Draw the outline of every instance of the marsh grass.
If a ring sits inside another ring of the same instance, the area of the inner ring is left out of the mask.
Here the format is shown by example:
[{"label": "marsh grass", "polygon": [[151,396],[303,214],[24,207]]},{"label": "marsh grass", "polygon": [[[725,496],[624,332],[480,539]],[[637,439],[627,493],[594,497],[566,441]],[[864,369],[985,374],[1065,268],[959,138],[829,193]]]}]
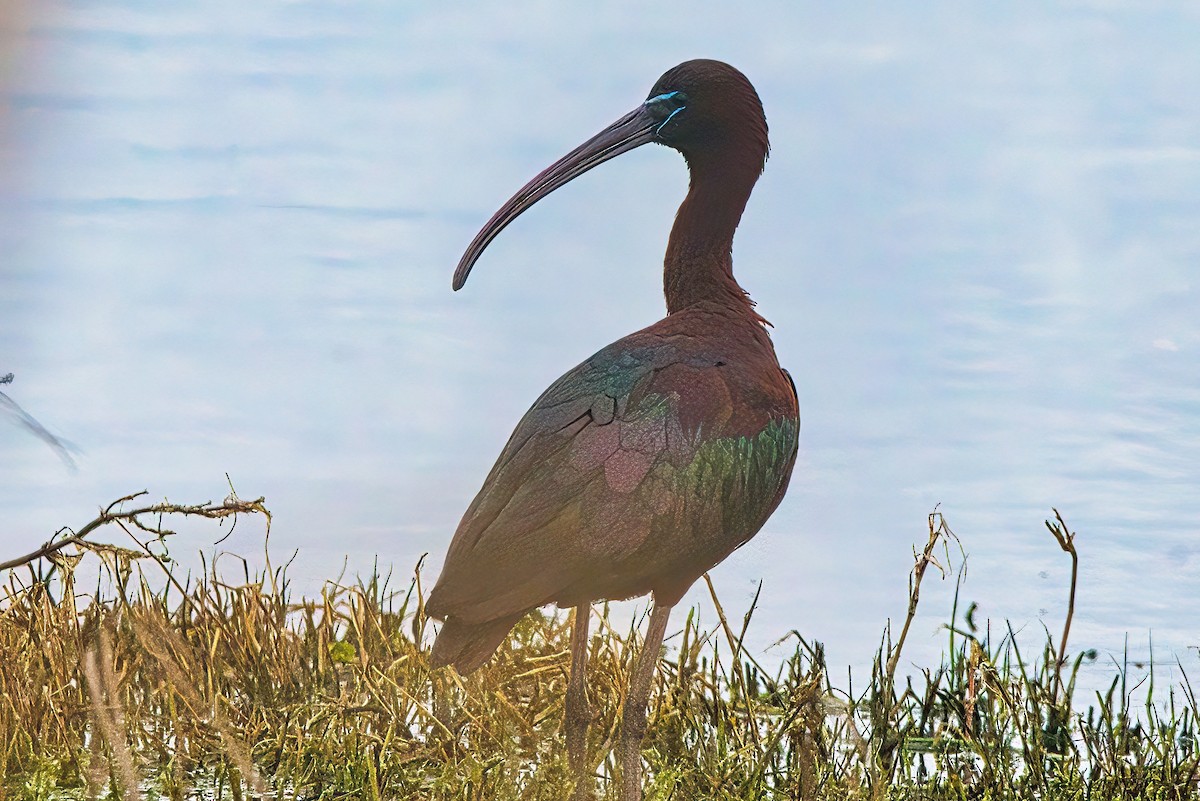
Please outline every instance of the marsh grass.
[{"label": "marsh grass", "polygon": [[[267,512],[260,503],[234,500],[236,505],[109,507],[101,525],[125,527],[135,548],[100,545],[65,530],[43,556],[8,570],[0,607],[0,799],[114,798],[302,798],[562,800],[571,788],[560,730],[569,659],[570,625],[568,615],[530,614],[488,665],[469,677],[429,669],[430,622],[424,617],[420,567],[402,582],[387,574],[327,583],[318,598],[295,597],[284,564],[253,571],[242,561],[236,578],[209,562],[198,576],[179,576],[165,549],[171,513],[225,520]],[[904,620],[894,639],[886,627],[869,682],[852,692],[831,683],[821,646],[794,632],[782,640],[792,651],[780,666],[765,667],[741,646],[755,609],[732,619],[712,592],[720,624],[708,630],[693,609],[667,645],[655,680],[646,745],[647,799],[821,799],[1192,798],[1197,794],[1196,699],[1185,672],[1182,686],[1148,690],[1144,704],[1134,707],[1128,669],[1116,669],[1111,686],[1091,700],[1075,698],[1076,677],[1086,654],[1067,652],[1076,576],[1072,574],[1066,623],[1057,639],[1048,632],[1041,653],[1025,653],[1008,625],[976,624],[972,610],[952,615],[943,663],[898,680],[897,669],[927,568],[942,569],[957,541],[936,512],[929,519],[929,542],[916,556]],[[640,621],[620,626],[603,606],[597,606],[590,646],[589,694],[596,714],[588,746],[603,797],[610,797],[619,714]],[[75,586],[81,557],[97,560],[103,580],[87,591]],[[1077,565],[1074,537],[1057,513],[1049,531]]]}]

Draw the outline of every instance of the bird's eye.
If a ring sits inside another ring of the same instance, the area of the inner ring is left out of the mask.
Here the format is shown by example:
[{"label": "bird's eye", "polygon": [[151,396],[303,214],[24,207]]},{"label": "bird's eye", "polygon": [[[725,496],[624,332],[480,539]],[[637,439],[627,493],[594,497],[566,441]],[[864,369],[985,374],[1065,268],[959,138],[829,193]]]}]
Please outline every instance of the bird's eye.
[{"label": "bird's eye", "polygon": [[687,95],[680,91],[673,91],[660,94],[647,99],[646,104],[661,107],[668,112],[681,108],[687,104]]},{"label": "bird's eye", "polygon": [[645,101],[645,106],[652,111],[660,121],[655,129],[655,135],[662,136],[668,132],[663,130],[674,120],[677,125],[677,116],[686,108],[687,96],[681,91],[671,91],[654,96]]}]

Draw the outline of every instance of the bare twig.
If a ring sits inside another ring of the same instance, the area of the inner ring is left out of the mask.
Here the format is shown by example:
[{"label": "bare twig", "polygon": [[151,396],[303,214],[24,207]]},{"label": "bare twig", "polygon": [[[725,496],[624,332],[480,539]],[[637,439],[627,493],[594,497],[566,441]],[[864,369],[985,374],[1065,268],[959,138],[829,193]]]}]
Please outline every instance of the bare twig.
[{"label": "bare twig", "polygon": [[[266,515],[269,522],[270,514],[264,505],[264,498],[248,501],[232,497],[216,504],[210,502],[194,505],[183,505],[166,502],[124,511],[117,511],[119,506],[148,493],[144,490],[123,497],[110,504],[94,519],[76,532],[66,528],[57,532],[56,536],[68,531],[70,535],[60,539],[52,539],[30,553],[0,563],[0,571],[22,566],[51,555],[72,544],[82,544],[87,536],[97,529],[110,523],[127,522],[147,532],[160,537],[174,533],[162,527],[162,516],[175,514],[213,519],[234,518],[239,514],[260,513]],[[156,524],[146,524],[138,518],[146,515],[156,515],[160,517]]]}]

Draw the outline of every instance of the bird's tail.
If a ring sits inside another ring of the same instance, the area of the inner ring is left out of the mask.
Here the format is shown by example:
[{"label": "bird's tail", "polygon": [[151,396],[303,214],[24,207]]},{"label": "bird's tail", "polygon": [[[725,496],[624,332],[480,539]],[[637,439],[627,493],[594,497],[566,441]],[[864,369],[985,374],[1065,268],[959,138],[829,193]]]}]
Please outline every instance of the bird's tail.
[{"label": "bird's tail", "polygon": [[481,666],[495,651],[504,640],[515,624],[525,615],[521,613],[478,624],[469,624],[450,618],[444,622],[432,648],[431,662],[435,669],[452,663],[460,675],[467,675]]}]

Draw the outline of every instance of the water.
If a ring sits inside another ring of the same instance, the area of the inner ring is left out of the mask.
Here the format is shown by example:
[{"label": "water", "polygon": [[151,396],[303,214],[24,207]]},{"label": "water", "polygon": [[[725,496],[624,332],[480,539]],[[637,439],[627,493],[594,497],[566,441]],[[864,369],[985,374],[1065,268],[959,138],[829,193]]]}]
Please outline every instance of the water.
[{"label": "water", "polygon": [[[463,9],[388,4],[58,3],[6,18],[0,198],[0,371],[17,374],[7,392],[54,432],[79,446],[77,473],[19,426],[0,425],[0,556],[17,555],[132,489],[186,503],[227,495],[226,472],[242,496],[265,495],[276,516],[271,548],[294,562],[298,590],[381,563],[406,573],[424,552],[434,573],[456,522],[521,413],[548,382],[605,344],[662,316],[660,256],[687,174],[677,155],[647,147],[604,166],[527,214],[491,247],[462,293],[448,290],[459,253],[498,204],[542,167],[637,103],[664,69],[688,57],[718,57],[740,66],[760,89],[771,126],[773,154],[740,229],[734,258],[800,388],[803,444],[790,495],[761,534],[714,572],[727,609],[739,610],[765,582],[751,640],[760,651],[793,628],[828,645],[831,665],[867,663],[886,619],[903,615],[911,556],[937,503],[971,554],[963,598],[980,602],[979,620],[1010,620],[1030,637],[1062,626],[1070,564],[1041,524],[1056,506],[1079,532],[1082,578],[1072,645],[1098,648],[1097,683],[1128,641],[1135,658],[1179,659],[1194,667],[1200,581],[1200,338],[1196,270],[1200,247],[1200,59],[1197,12],[1135,3],[852,9],[816,3],[764,3],[754,14],[696,2],[616,3],[582,17],[568,7],[522,0]],[[937,660],[954,585],[931,576],[907,652],[917,665]],[[249,524],[219,547],[254,556],[263,530]],[[212,530],[185,528],[175,555],[214,547]]]}]

